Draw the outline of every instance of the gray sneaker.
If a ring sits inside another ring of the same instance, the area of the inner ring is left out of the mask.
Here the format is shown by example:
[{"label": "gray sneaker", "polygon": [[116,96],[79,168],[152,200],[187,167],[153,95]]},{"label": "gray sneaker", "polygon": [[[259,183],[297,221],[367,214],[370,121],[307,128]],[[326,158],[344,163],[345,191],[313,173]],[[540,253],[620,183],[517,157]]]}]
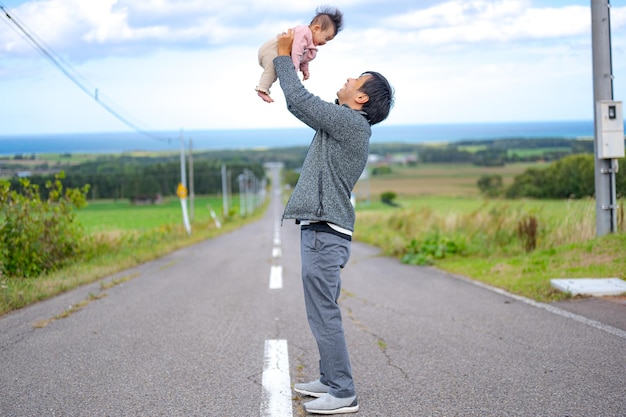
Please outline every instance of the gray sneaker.
[{"label": "gray sneaker", "polygon": [[356,413],[359,408],[357,401],[357,397],[355,396],[344,398],[338,398],[327,393],[317,399],[304,404],[304,408],[308,413],[329,415],[334,414]]},{"label": "gray sneaker", "polygon": [[330,388],[329,386],[322,383],[321,383],[319,379],[311,382],[305,383],[298,383],[294,385],[294,391],[295,391],[301,394],[316,397],[320,397],[328,392]]}]

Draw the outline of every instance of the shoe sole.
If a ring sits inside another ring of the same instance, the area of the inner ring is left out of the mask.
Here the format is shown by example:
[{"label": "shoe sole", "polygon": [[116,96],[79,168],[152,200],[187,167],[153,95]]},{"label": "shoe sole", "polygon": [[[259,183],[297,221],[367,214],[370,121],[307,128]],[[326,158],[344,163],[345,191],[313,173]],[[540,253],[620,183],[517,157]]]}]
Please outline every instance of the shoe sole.
[{"label": "shoe sole", "polygon": [[322,409],[318,410],[307,408],[305,407],[306,412],[316,414],[330,415],[335,414],[339,414],[354,413],[358,411],[360,406],[356,405],[354,406],[349,406],[331,410],[324,410]]},{"label": "shoe sole", "polygon": [[301,394],[314,397],[319,398],[328,392],[315,392],[302,389],[299,389],[294,387],[294,391]]}]

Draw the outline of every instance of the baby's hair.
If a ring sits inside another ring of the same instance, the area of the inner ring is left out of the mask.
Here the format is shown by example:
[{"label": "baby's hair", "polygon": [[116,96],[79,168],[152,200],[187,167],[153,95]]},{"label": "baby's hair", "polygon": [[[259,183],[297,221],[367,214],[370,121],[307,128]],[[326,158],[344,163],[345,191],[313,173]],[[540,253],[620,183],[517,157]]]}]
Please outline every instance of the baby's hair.
[{"label": "baby's hair", "polygon": [[316,14],[310,24],[319,24],[323,31],[328,29],[333,26],[335,30],[335,36],[343,27],[343,14],[337,8],[328,6],[321,6],[316,9]]}]

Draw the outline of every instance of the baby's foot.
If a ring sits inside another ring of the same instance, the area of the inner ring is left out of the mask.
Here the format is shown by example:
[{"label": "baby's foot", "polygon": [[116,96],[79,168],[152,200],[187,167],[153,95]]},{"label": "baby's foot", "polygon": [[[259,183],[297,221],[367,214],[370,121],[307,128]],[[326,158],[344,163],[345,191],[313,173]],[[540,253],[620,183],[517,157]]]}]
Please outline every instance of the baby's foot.
[{"label": "baby's foot", "polygon": [[265,102],[270,103],[274,102],[274,100],[268,94],[261,91],[257,91],[258,96],[262,98]]}]

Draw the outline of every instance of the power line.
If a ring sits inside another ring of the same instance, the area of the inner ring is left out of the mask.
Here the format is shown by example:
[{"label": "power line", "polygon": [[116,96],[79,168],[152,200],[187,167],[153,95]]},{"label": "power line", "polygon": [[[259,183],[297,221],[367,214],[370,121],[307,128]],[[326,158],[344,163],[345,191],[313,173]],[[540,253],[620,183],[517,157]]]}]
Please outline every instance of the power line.
[{"label": "power line", "polygon": [[10,22],[19,30],[18,34],[22,36],[45,58],[49,61],[84,92],[95,100],[98,104],[124,124],[141,134],[153,139],[170,143],[170,139],[159,137],[141,128],[124,116],[118,111],[112,108],[112,106],[106,103],[98,89],[88,85],[88,81],[74,70],[69,63],[65,62],[54,54],[51,50],[28,29],[25,24],[19,21],[15,16],[11,15],[0,1],[0,8]]}]

